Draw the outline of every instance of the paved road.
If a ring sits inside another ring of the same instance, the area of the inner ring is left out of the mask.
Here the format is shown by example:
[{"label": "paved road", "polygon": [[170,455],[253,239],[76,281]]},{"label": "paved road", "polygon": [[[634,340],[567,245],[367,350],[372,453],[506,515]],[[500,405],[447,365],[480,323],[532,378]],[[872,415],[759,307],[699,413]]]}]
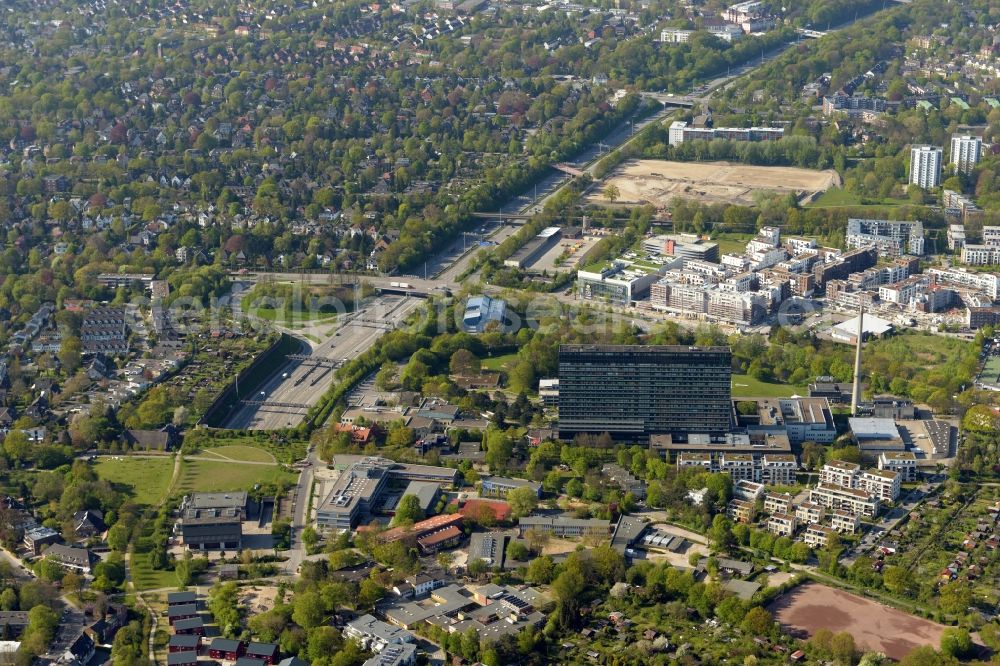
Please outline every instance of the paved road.
[{"label": "paved road", "polygon": [[941,482],[944,478],[939,476],[923,483],[917,488],[911,491],[894,507],[880,516],[878,520],[864,533],[858,546],[848,551],[842,556],[841,561],[845,566],[851,566],[857,558],[874,550],[885,537],[889,533],[894,529],[921,503],[928,497]]},{"label": "paved road", "polygon": [[86,619],[82,611],[69,603],[63,598],[64,607],[56,634],[44,657],[51,659],[59,659],[81,633],[86,623]]},{"label": "paved road", "polygon": [[[273,429],[298,425],[309,406],[317,402],[334,380],[334,370],[328,365],[323,367],[301,360],[289,361],[261,386],[257,387],[254,395],[244,395],[243,399],[264,400],[264,405],[244,405],[231,415],[226,424],[228,428]],[[369,349],[384,332],[397,326],[423,302],[416,298],[394,295],[376,296],[358,311],[341,316],[334,333],[321,343],[303,340],[300,354],[342,362],[352,359]],[[281,403],[304,405],[300,408],[270,406],[266,403]]]},{"label": "paved road", "polygon": [[30,580],[34,578],[34,574],[24,566],[22,562],[13,554],[4,548],[0,548],[0,558],[8,563],[10,567],[12,576],[20,580],[25,581]]}]

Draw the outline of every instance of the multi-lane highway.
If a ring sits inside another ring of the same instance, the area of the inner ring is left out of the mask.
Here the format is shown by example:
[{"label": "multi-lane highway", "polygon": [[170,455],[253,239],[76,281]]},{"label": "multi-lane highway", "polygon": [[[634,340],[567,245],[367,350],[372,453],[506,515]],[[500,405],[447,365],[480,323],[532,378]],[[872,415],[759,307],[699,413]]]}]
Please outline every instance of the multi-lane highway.
[{"label": "multi-lane highway", "polygon": [[[308,405],[314,404],[330,384],[336,364],[359,354],[371,347],[379,336],[402,321],[416,306],[417,300],[403,296],[382,295],[372,300],[363,311],[343,317],[335,334],[318,343],[303,340],[302,359],[292,360],[253,395],[243,398],[255,404],[245,404],[232,415],[228,427],[261,429],[278,428],[298,424]],[[529,193],[513,197],[501,206],[496,219],[487,219],[474,231],[459,237],[415,270],[421,276],[367,276],[362,279],[377,288],[394,289],[403,281],[413,291],[428,293],[441,288],[456,288],[458,280],[476,254],[479,240],[488,240],[498,243],[515,233],[517,227],[501,222],[502,214],[533,213],[572,178],[569,174],[554,169]],[[602,140],[580,151],[568,164],[591,175],[603,154],[622,148],[637,133],[650,124],[663,121],[675,111],[668,106],[639,121],[627,120]],[[762,55],[760,60],[743,66],[713,80],[678,99],[684,104],[707,102],[715,91],[726,87],[790,47],[790,42]],[[270,280],[322,284],[329,283],[330,274],[267,274]],[[255,281],[259,275],[251,273],[239,276],[239,280]],[[302,329],[290,332],[299,335],[316,332]],[[572,300],[572,296],[554,295],[559,300]],[[634,320],[644,319],[640,313],[635,313]],[[663,102],[657,94],[646,94]],[[365,311],[378,310],[374,316]],[[848,21],[836,30],[854,22]]]},{"label": "multi-lane highway", "polygon": [[384,332],[398,326],[422,301],[416,298],[397,295],[381,295],[373,298],[357,311],[342,316],[326,339],[319,343],[299,338],[302,342],[300,351],[261,386],[255,388],[240,397],[245,401],[231,416],[226,424],[228,428],[274,429],[298,425],[309,407],[317,402],[333,381],[335,369],[369,349]]}]

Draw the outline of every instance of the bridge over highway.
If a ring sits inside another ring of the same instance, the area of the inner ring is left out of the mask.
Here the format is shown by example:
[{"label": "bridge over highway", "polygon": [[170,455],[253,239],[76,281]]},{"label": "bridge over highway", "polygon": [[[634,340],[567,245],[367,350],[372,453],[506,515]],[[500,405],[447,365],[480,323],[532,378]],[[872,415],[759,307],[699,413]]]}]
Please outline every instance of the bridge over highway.
[{"label": "bridge over highway", "polygon": [[310,406],[302,403],[283,402],[259,400],[242,400],[240,404],[257,407],[272,408],[284,410],[295,409],[308,410]]},{"label": "bridge over highway", "polygon": [[287,359],[295,361],[299,361],[301,365],[330,366],[328,367],[338,368],[343,364],[343,360],[324,357],[320,357],[307,355],[291,354],[286,356]]},{"label": "bridge over highway", "polygon": [[696,102],[701,101],[688,95],[677,95],[665,93],[647,92],[639,93],[644,97],[658,101],[665,106],[689,108],[693,107]]},{"label": "bridge over highway", "polygon": [[[367,283],[385,293],[415,296],[423,296],[438,288],[457,288],[459,283],[446,280],[421,278],[414,276],[386,276],[370,274],[350,274],[350,278],[357,283]],[[250,283],[265,282],[280,282],[301,283],[305,285],[331,285],[331,275],[335,278],[348,274],[336,274],[328,272],[287,272],[250,271],[246,272],[231,272],[230,276],[232,280]],[[343,284],[335,280],[332,284]],[[407,286],[401,287],[401,283]]]}]

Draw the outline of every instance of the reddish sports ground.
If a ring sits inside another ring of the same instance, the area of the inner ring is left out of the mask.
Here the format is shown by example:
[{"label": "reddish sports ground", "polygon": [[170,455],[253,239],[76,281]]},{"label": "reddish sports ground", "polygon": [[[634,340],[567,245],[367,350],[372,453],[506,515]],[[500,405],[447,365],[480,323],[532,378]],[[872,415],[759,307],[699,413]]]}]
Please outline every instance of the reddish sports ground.
[{"label": "reddish sports ground", "polygon": [[816,583],[807,583],[782,596],[769,607],[772,614],[791,635],[804,639],[812,636],[817,630],[825,628],[835,633],[845,631],[851,634],[859,648],[866,651],[879,651],[898,661],[915,648],[926,644],[938,648],[944,626],[883,605],[871,600]]}]

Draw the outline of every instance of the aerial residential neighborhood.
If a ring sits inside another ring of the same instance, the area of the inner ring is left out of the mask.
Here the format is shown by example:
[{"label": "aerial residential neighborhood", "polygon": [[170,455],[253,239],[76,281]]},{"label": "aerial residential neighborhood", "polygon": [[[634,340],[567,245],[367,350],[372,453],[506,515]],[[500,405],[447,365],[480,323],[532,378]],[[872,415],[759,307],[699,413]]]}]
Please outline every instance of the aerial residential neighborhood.
[{"label": "aerial residential neighborhood", "polygon": [[5,0],[0,9],[0,656],[15,666],[500,666],[556,664],[935,666],[996,663],[1000,647],[1000,20],[990,0],[804,0],[794,3],[713,0],[357,2],[353,0]]}]

